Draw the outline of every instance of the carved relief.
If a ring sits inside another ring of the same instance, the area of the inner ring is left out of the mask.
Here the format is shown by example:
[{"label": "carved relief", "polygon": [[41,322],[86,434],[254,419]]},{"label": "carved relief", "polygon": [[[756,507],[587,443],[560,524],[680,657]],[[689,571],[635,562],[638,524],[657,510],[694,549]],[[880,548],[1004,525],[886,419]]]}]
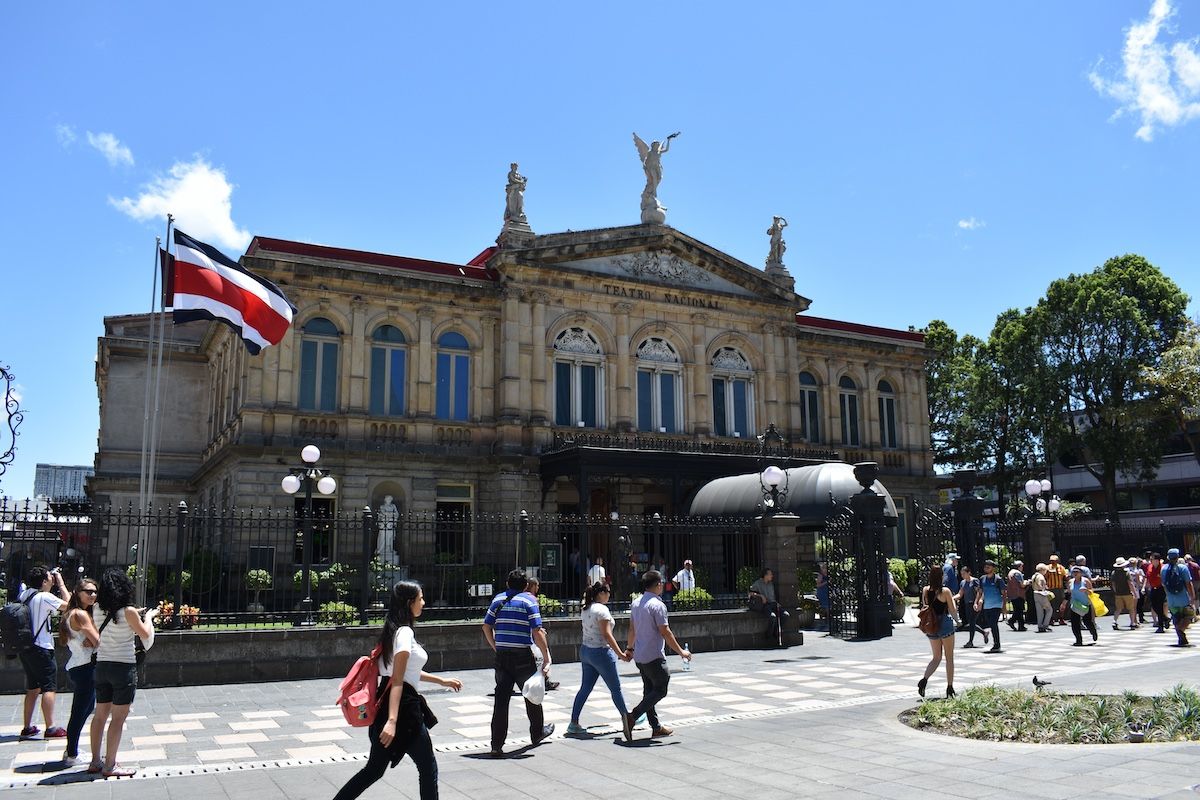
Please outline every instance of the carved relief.
[{"label": "carved relief", "polygon": [[673,348],[665,341],[655,336],[646,340],[638,347],[637,356],[638,360],[671,363],[679,363],[679,357]]},{"label": "carved relief", "polygon": [[627,273],[635,277],[655,279],[675,284],[681,283],[691,285],[708,283],[712,277],[707,273],[681,259],[676,255],[659,251],[647,251],[647,252],[613,258],[613,263]]},{"label": "carved relief", "polygon": [[744,356],[738,351],[731,347],[722,347],[714,356],[711,363],[714,368],[735,371],[751,371],[752,367]]},{"label": "carved relief", "polygon": [[601,355],[602,351],[596,339],[590,334],[578,327],[568,329],[559,334],[554,343],[554,349],[560,352],[576,353],[588,355]]}]

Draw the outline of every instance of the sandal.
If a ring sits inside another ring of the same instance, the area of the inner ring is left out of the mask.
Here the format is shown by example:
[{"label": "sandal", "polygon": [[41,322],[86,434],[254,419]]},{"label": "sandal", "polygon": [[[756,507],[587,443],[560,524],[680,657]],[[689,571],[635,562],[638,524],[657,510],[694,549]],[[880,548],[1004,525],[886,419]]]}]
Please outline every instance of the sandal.
[{"label": "sandal", "polygon": [[136,768],[126,768],[119,764],[115,764],[110,768],[105,768],[102,773],[103,777],[107,778],[116,777],[133,777],[136,773]]},{"label": "sandal", "polygon": [[92,761],[86,771],[87,774],[98,774],[102,772],[104,768],[103,761]]}]

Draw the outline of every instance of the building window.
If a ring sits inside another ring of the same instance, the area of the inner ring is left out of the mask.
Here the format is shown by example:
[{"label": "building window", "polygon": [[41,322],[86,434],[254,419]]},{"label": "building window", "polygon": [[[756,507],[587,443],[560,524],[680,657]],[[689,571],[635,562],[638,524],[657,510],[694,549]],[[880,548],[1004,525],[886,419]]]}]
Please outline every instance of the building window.
[{"label": "building window", "polygon": [[847,376],[843,376],[839,382],[839,398],[841,418],[841,441],[844,446],[860,446],[859,427],[858,390],[854,380]]},{"label": "building window", "polygon": [[880,437],[881,447],[893,449],[897,447],[896,422],[896,401],[895,394],[889,382],[882,380],[878,382],[878,402]]},{"label": "building window", "polygon": [[473,545],[473,487],[469,484],[439,483],[436,488],[436,506],[434,540],[434,564],[471,564]]},{"label": "building window", "polygon": [[337,409],[338,363],[340,332],[332,322],[325,318],[317,317],[306,323],[302,330],[299,406],[300,410],[333,412]]},{"label": "building window", "polygon": [[594,336],[581,328],[573,327],[565,330],[556,337],[553,347],[555,352],[554,373],[555,425],[594,428],[604,427],[604,369],[602,349]]},{"label": "building window", "polygon": [[637,430],[667,433],[674,433],[680,431],[682,393],[680,388],[681,366],[679,356],[671,345],[661,338],[651,337],[643,342],[637,349]]},{"label": "building window", "polygon": [[723,347],[715,353],[711,363],[713,372],[712,385],[712,395],[714,434],[718,436],[746,437],[754,432],[752,367],[743,354],[731,347]]},{"label": "building window", "polygon": [[436,357],[436,417],[440,419],[466,421],[469,417],[470,359],[468,342],[462,334],[451,331],[443,334],[437,341],[438,350]]},{"label": "building window", "polygon": [[406,355],[405,338],[399,329],[391,325],[383,325],[376,329],[372,337],[370,389],[370,414],[378,416],[401,416],[405,413]]},{"label": "building window", "polygon": [[801,372],[799,376],[800,388],[801,436],[810,443],[820,442],[820,425],[819,418],[820,406],[818,385],[814,376],[808,372]]},{"label": "building window", "polygon": [[895,498],[894,502],[897,512],[897,524],[892,533],[893,537],[891,557],[907,560],[909,556],[908,545],[906,502],[904,498]]}]

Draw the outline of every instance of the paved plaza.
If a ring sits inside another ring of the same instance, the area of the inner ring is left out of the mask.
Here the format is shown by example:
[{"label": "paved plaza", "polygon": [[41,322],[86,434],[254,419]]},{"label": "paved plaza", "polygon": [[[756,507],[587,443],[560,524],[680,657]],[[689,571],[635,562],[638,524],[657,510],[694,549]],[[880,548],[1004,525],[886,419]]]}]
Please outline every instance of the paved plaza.
[{"label": "paved plaza", "polygon": [[[677,729],[674,738],[651,741],[644,726],[631,746],[621,740],[616,712],[602,686],[596,688],[581,719],[591,735],[580,739],[563,737],[580,671],[575,663],[554,667],[563,688],[546,696],[546,719],[559,725],[550,742],[528,749],[520,698],[514,698],[507,760],[486,759],[491,702],[491,671],[463,671],[464,691],[457,695],[431,686],[426,695],[441,722],[435,729],[443,798],[478,797],[516,790],[538,797],[586,797],[620,792],[668,794],[679,797],[923,797],[954,782],[970,797],[1011,796],[1014,789],[1040,797],[1198,797],[1200,745],[1031,746],[964,741],[911,731],[895,720],[898,713],[916,703],[915,683],[929,654],[924,639],[910,626],[897,626],[893,638],[875,642],[845,642],[810,633],[801,648],[697,654],[691,673],[673,658],[671,694],[659,707],[663,722]],[[0,787],[7,797],[121,797],[150,789],[154,796],[328,798],[363,763],[367,746],[365,731],[348,728],[332,703],[338,680],[142,690],[138,695],[123,741],[121,763],[140,766],[138,778],[95,781],[78,769],[61,769],[62,742],[18,741],[20,699],[11,696],[0,719]],[[1068,628],[1049,634],[1003,632],[1004,654],[958,650],[956,689],[980,683],[1028,684],[1035,673],[1061,691],[1156,691],[1179,682],[1200,683],[1198,651],[1167,647],[1174,637],[1102,628],[1099,647],[1073,649]],[[403,762],[365,796],[416,797],[416,770]],[[621,665],[622,682],[631,706],[642,694],[633,666]],[[59,696],[58,722],[65,722],[71,697]],[[931,697],[945,685],[940,673],[930,682]],[[1142,776],[1130,794],[1130,775]]]}]

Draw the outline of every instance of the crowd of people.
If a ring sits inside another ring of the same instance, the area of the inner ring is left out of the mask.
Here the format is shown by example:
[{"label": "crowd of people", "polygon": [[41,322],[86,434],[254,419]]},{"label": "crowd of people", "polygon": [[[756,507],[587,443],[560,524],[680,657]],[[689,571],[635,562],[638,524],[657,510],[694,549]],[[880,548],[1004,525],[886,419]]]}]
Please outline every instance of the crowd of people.
[{"label": "crowd of people", "polygon": [[[925,633],[931,647],[931,656],[917,689],[923,698],[930,679],[944,660],[947,683],[946,696],[953,697],[955,633],[967,633],[964,649],[975,648],[975,636],[980,635],[988,653],[1001,653],[1001,621],[1007,611],[1007,625],[1012,633],[1027,632],[1027,621],[1033,621],[1038,633],[1051,633],[1056,626],[1070,626],[1076,648],[1100,643],[1096,618],[1108,611],[1096,591],[1093,572],[1083,555],[1076,556],[1070,568],[1064,567],[1058,554],[1052,554],[1046,563],[1038,563],[1027,576],[1022,559],[1014,560],[1004,575],[995,560],[985,560],[982,575],[976,578],[970,565],[960,563],[958,554],[951,552],[941,567],[933,566],[920,596],[921,607],[931,607],[937,626]],[[1112,630],[1119,631],[1122,614],[1127,617],[1129,631],[1147,623],[1155,625],[1155,633],[1169,633],[1173,628],[1177,639],[1173,646],[1192,647],[1185,633],[1199,611],[1196,586],[1200,586],[1200,566],[1192,556],[1172,547],[1164,557],[1155,551],[1140,557],[1118,557],[1106,577],[1114,595]],[[1026,605],[1032,596],[1032,614]]]}]

